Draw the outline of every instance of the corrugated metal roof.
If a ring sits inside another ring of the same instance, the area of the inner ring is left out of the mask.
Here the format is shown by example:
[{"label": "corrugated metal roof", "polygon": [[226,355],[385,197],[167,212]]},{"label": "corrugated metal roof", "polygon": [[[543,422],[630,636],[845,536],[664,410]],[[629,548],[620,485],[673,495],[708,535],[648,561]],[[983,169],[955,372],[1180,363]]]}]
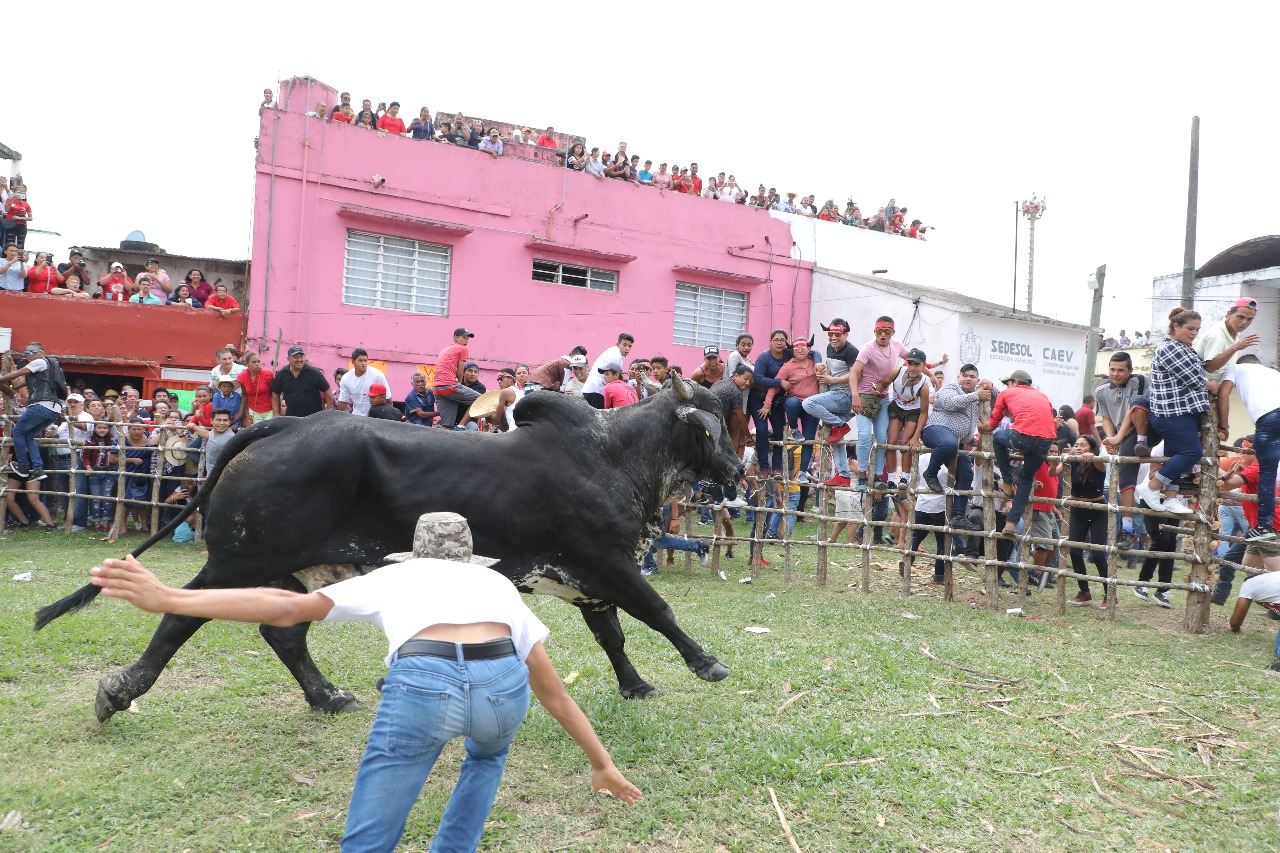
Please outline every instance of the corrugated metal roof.
[{"label": "corrugated metal roof", "polygon": [[1200,267],[1196,274],[1196,279],[1226,275],[1280,266],[1280,236],[1270,235],[1256,237],[1237,244],[1221,252]]},{"label": "corrugated metal roof", "polygon": [[155,256],[161,258],[178,258],[187,260],[220,263],[225,264],[244,264],[249,263],[249,259],[226,259],[195,256],[163,251],[145,251],[126,249],[122,249],[118,247],[101,247],[82,245],[77,247],[82,251],[89,251],[102,255],[136,255],[144,258]]}]

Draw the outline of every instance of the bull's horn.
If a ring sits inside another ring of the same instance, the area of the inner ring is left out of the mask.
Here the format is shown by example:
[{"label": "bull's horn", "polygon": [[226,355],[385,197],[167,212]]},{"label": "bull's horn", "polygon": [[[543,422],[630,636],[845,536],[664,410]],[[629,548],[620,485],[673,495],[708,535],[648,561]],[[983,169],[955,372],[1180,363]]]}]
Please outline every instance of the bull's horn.
[{"label": "bull's horn", "polygon": [[682,378],[677,376],[672,383],[672,387],[678,399],[684,401],[691,400],[693,396],[692,385]]}]

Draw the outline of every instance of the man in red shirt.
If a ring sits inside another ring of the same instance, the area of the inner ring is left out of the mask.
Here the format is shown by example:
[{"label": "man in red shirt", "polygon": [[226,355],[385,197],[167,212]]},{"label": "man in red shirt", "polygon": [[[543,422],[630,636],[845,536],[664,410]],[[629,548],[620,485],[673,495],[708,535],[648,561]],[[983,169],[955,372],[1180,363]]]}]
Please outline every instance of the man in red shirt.
[{"label": "man in red shirt", "polygon": [[398,116],[400,106],[399,102],[392,101],[387,111],[383,116],[379,118],[376,125],[378,129],[398,135],[404,135],[406,132],[406,127],[403,121]]},{"label": "man in red shirt", "polygon": [[549,126],[545,132],[538,137],[536,144],[539,147],[544,147],[554,149],[559,148],[554,137],[554,128]]},{"label": "man in red shirt", "polygon": [[[442,350],[437,359],[433,390],[441,420],[441,426],[448,428],[460,427],[465,428],[469,420],[469,407],[480,396],[477,392],[463,384],[463,373],[465,365],[469,359],[469,342],[475,335],[464,327],[455,328],[452,344]],[[453,405],[439,405],[442,400]]]},{"label": "man in red shirt", "polygon": [[603,409],[618,408],[638,402],[637,391],[630,385],[621,379],[622,363],[615,361],[598,368],[598,372],[603,375],[605,382],[603,390],[604,404]]},{"label": "man in red shirt", "polygon": [[1095,399],[1093,395],[1085,395],[1082,402],[1082,406],[1076,411],[1075,415],[1079,428],[1079,435],[1088,435],[1097,438],[1096,421],[1094,408],[1095,404]]},{"label": "man in red shirt", "polygon": [[703,188],[703,181],[698,175],[698,163],[690,163],[690,179],[692,187],[692,194],[701,196]]},{"label": "man in red shirt", "polygon": [[5,241],[9,242],[10,238],[19,249],[24,249],[28,224],[32,219],[32,210],[26,199],[25,187],[20,184],[15,184],[12,195],[4,202],[4,227]]},{"label": "man in red shirt", "polygon": [[[989,422],[979,426],[980,432],[993,432],[995,460],[1002,477],[1000,488],[1013,499],[1002,534],[1013,535],[1033,490],[1036,474],[1048,455],[1050,446],[1056,435],[1053,405],[1043,393],[1032,387],[1032,378],[1026,371],[1017,370],[1002,380],[1008,387],[998,395]],[[1023,453],[1023,462],[1015,481],[1009,455],[1013,449]],[[1013,420],[1012,428],[996,430],[1006,412]]]},{"label": "man in red shirt", "polygon": [[134,289],[134,283],[127,275],[123,266],[120,262],[112,262],[109,273],[102,276],[98,279],[98,284],[102,291],[102,300],[109,301],[127,302]]}]

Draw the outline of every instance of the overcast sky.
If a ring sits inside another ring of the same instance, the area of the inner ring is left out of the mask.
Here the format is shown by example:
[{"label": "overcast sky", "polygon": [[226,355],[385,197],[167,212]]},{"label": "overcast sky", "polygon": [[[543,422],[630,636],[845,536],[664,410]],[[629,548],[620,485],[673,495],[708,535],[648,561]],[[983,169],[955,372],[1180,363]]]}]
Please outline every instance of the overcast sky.
[{"label": "overcast sky", "polygon": [[[1104,327],[1148,327],[1151,278],[1181,270],[1191,115],[1202,117],[1198,265],[1241,239],[1278,232],[1274,47],[1280,4],[1238,3],[1195,7],[1148,3],[1018,3],[766,4],[770,15],[740,3],[657,3],[628,7],[627,32],[610,5],[370,3],[311,3],[302,22],[264,4],[89,6],[38,4],[21,13],[21,62],[12,63],[0,141],[22,152],[37,227],[63,236],[34,236],[28,246],[53,249],[62,260],[71,244],[114,245],[135,228],[170,252],[222,258],[248,257],[257,111],[262,89],[292,74],[307,74],[362,98],[401,101],[412,116],[421,106],[577,133],[608,148],[623,138],[644,159],[701,163],[703,173],[733,172],[742,184],[855,201],[870,213],[892,196],[931,226],[930,245],[955,271],[955,280],[922,282],[1009,304],[1014,280],[1014,202],[1036,191],[1050,206],[1037,228],[1036,311],[1066,320],[1088,322],[1087,276],[1101,263],[1108,264]],[[1024,306],[1026,222],[1021,222],[1018,307]]]}]

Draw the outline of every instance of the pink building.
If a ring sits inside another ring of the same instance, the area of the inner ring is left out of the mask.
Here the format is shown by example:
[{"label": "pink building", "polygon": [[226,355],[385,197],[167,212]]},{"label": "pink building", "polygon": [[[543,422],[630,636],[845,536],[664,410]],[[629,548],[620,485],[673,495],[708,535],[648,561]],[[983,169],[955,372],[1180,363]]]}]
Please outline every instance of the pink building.
[{"label": "pink building", "polygon": [[270,362],[282,363],[289,344],[302,343],[312,363],[330,373],[359,345],[387,367],[393,399],[404,399],[412,371],[431,366],[457,326],[476,332],[471,349],[488,382],[498,367],[552,360],[579,343],[587,346],[593,359],[625,330],[636,337],[635,355],[665,355],[689,372],[701,361],[704,344],[732,347],[739,332],[751,332],[762,352],[772,327],[808,324],[812,265],[791,259],[791,225],[762,211],[559,169],[524,146],[510,145],[502,158],[449,145],[390,136],[304,115],[318,102],[337,103],[336,90],[312,80],[296,78],[281,85],[280,109],[263,111],[258,142],[248,341]]}]

